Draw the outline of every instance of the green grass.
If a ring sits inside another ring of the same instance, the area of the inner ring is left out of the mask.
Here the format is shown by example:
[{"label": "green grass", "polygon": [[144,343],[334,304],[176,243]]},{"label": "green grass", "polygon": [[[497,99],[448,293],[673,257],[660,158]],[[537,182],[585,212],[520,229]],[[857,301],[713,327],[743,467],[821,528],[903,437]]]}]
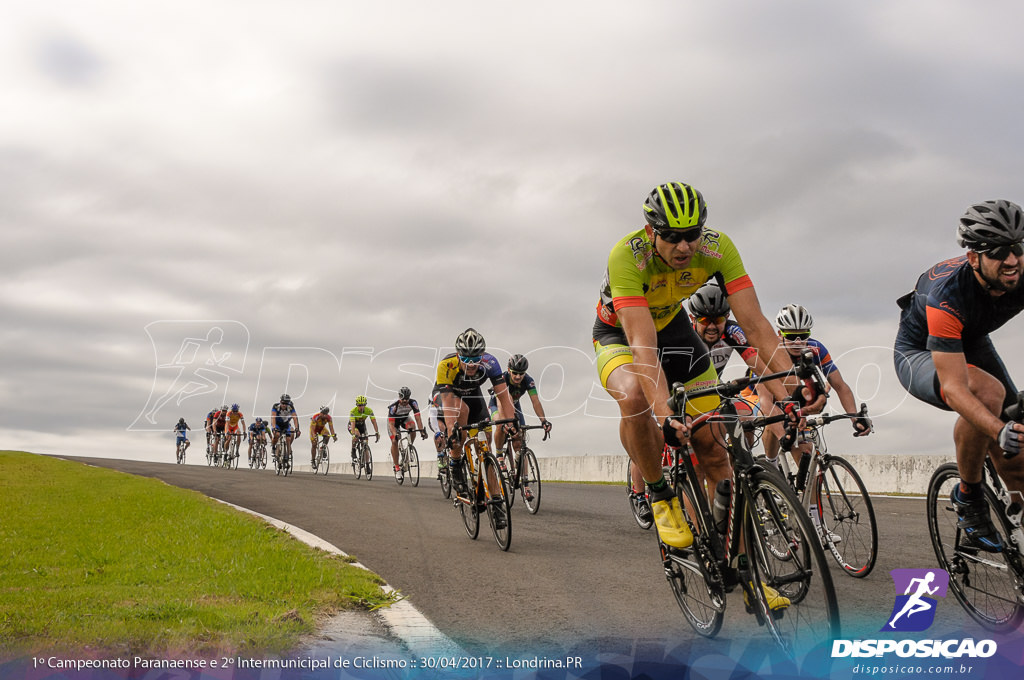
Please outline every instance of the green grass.
[{"label": "green grass", "polygon": [[323,616],[340,609],[371,608],[390,602],[377,576],[300,542],[261,521],[195,493],[152,480],[27,453],[0,450],[0,651],[17,655],[47,650],[104,654],[217,654],[231,652],[283,652],[294,649],[302,636],[313,632]]}]

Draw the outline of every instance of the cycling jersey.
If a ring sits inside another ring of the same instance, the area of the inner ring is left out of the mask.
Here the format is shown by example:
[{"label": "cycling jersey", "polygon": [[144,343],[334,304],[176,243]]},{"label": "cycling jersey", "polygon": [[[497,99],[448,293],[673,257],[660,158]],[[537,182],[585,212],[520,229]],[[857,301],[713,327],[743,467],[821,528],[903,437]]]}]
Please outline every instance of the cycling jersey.
[{"label": "cycling jersey", "polygon": [[738,251],[729,237],[723,233],[705,228],[700,245],[686,269],[674,270],[658,255],[645,227],[626,236],[613,247],[609,257],[597,310],[599,320],[610,326],[621,327],[617,314],[618,309],[631,306],[648,306],[656,327],[659,331],[669,324],[682,309],[681,302],[688,298],[711,278],[717,278],[728,295],[753,285],[745,271]]},{"label": "cycling jersey", "polygon": [[[514,403],[519,401],[524,394],[537,395],[536,382],[527,372],[523,377],[521,381],[517,384],[513,382],[508,371],[505,371],[502,375],[506,382],[509,394]],[[488,393],[493,397],[494,391],[491,387]]]},{"label": "cycling jersey", "polygon": [[720,376],[734,351],[746,361],[757,353],[756,349],[750,347],[744,332],[736,322],[730,320],[726,322],[722,335],[717,341],[708,347],[708,354],[717,374]]},{"label": "cycling jersey", "polygon": [[259,436],[267,431],[267,425],[264,421],[263,423],[254,423],[250,424],[248,428],[249,432],[253,435]]},{"label": "cycling jersey", "polygon": [[323,432],[328,426],[328,424],[332,424],[333,422],[332,416],[328,414],[319,413],[311,419],[311,431],[317,433]]},{"label": "cycling jersey", "polygon": [[369,406],[363,407],[364,411],[359,411],[360,407],[356,406],[349,412],[349,418],[357,424],[362,425],[367,418],[374,418],[374,412]]},{"label": "cycling jersey", "polygon": [[233,428],[237,428],[239,421],[245,417],[240,411],[229,411],[226,416],[227,424]]},{"label": "cycling jersey", "polygon": [[456,353],[452,353],[443,358],[437,368],[437,379],[433,391],[448,392],[463,398],[473,395],[478,395],[482,398],[481,386],[489,379],[493,386],[506,382],[498,361],[493,355],[487,353],[483,354],[478,368],[473,376],[468,376]]},{"label": "cycling jersey", "polygon": [[271,410],[271,419],[277,429],[284,431],[286,433],[290,433],[293,422],[293,418],[296,414],[293,404],[284,404],[280,402],[274,404]]},{"label": "cycling jersey", "polygon": [[388,419],[404,421],[410,418],[411,413],[419,414],[420,412],[416,399],[410,399],[404,406],[399,399],[388,406]]},{"label": "cycling jersey", "polygon": [[187,440],[187,430],[190,429],[187,423],[177,423],[174,428],[175,435],[178,441]]}]

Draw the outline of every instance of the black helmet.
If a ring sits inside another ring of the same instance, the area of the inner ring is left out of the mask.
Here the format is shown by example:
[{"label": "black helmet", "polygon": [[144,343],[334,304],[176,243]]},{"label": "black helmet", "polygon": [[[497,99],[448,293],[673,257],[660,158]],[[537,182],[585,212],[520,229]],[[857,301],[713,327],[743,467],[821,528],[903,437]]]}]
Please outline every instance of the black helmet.
[{"label": "black helmet", "polygon": [[291,403],[291,399],[289,395],[286,393],[281,395],[280,400],[281,403]]},{"label": "black helmet", "polygon": [[400,400],[407,400],[411,398],[411,392],[410,387],[404,386],[398,390],[398,396]]},{"label": "black helmet", "polygon": [[185,423],[185,419],[182,417],[180,417],[178,422],[179,424],[183,424]]},{"label": "black helmet", "polygon": [[473,328],[468,328],[458,336],[455,342],[455,348],[457,353],[461,356],[480,356],[486,352],[486,344],[482,335]]},{"label": "black helmet", "polygon": [[643,206],[645,221],[654,229],[687,229],[704,226],[707,216],[707,206],[700,192],[689,185],[679,182],[670,182],[656,187],[650,193]]},{"label": "black helmet", "polygon": [[330,410],[329,406],[323,405],[325,406],[321,406],[320,411],[321,414],[329,414]]},{"label": "black helmet", "polygon": [[529,363],[526,357],[521,354],[514,354],[509,360],[507,366],[508,370],[514,372],[523,373],[528,369]]},{"label": "black helmet", "polygon": [[1024,212],[1018,204],[1005,200],[994,200],[972,205],[961,218],[957,231],[957,241],[960,246],[978,252],[985,252],[996,246],[1016,244],[1024,241]]},{"label": "black helmet", "polygon": [[721,288],[714,282],[708,282],[696,291],[689,299],[689,308],[692,315],[710,317],[725,316],[729,314],[731,309],[726,297]]}]

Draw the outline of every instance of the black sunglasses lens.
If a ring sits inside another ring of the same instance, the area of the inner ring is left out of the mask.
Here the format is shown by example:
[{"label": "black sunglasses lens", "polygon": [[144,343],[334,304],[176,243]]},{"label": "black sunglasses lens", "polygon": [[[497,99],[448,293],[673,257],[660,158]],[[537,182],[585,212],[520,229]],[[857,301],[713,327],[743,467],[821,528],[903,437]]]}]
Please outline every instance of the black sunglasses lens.
[{"label": "black sunglasses lens", "polygon": [[691,242],[698,240],[702,234],[702,228],[698,227],[693,229],[685,230],[669,229],[657,231],[657,234],[668,243],[673,244],[677,244],[684,240]]},{"label": "black sunglasses lens", "polygon": [[1024,256],[1024,246],[1020,243],[1014,243],[1014,244],[998,246],[987,251],[986,253],[991,259],[999,261],[1005,260],[1011,253],[1018,257]]}]

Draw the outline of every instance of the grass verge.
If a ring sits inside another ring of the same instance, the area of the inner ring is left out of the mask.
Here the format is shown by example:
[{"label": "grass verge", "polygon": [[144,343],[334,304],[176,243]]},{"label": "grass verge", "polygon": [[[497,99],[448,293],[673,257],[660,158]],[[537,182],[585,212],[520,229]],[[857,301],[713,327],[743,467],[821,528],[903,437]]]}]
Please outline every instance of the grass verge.
[{"label": "grass verge", "polygon": [[191,491],[170,486],[158,481],[24,452],[0,451],[0,575],[0,652],[13,656],[48,650],[95,654],[217,654],[235,652],[283,653],[295,648],[301,636],[312,633],[321,617],[340,609],[373,608],[390,602],[377,576],[300,542],[266,523]]}]

